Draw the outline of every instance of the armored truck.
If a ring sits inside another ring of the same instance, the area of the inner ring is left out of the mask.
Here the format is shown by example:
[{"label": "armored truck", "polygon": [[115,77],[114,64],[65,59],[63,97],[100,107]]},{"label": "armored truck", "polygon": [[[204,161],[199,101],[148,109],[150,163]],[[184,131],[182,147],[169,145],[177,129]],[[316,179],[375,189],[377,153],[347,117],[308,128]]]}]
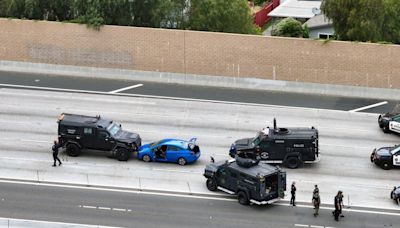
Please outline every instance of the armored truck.
[{"label": "armored truck", "polygon": [[281,170],[279,167],[275,167],[267,164],[259,163],[259,160],[247,159],[238,157],[235,159],[217,162],[208,164],[205,169],[204,175],[207,179],[206,184],[207,188],[211,191],[221,190],[229,194],[236,195],[240,204],[247,205],[251,203],[261,205],[273,203],[284,197],[284,192],[286,189],[286,172]]},{"label": "armored truck", "polygon": [[297,168],[304,163],[311,163],[318,162],[320,158],[318,140],[318,130],[313,127],[307,128],[277,128],[275,118],[273,128],[268,127],[258,132],[254,138],[246,138],[238,140],[232,144],[229,153],[232,158],[236,156],[247,158],[253,158],[260,155],[260,158],[267,163],[282,163],[289,168]]},{"label": "armored truck", "polygon": [[110,157],[115,157],[120,161],[127,161],[132,153],[138,149],[141,145],[141,139],[138,134],[129,132],[122,130],[121,125],[111,120],[105,119],[100,116],[90,116],[62,113],[58,119],[58,135],[59,141],[66,149],[66,153],[70,156],[79,156],[82,150],[92,150],[105,152]]}]

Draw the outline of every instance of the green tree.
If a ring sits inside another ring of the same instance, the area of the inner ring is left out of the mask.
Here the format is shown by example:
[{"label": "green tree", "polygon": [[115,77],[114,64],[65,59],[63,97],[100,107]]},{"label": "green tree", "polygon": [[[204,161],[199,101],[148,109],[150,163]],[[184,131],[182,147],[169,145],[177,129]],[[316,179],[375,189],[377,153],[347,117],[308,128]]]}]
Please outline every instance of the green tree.
[{"label": "green tree", "polygon": [[290,17],[288,18],[282,19],[282,20],[278,22],[274,28],[272,29],[271,34],[273,36],[293,37],[303,37],[303,31],[302,24],[298,21]]},{"label": "green tree", "polygon": [[328,18],[332,20],[337,37],[342,40],[365,41],[369,41],[373,42],[384,41],[399,43],[399,37],[400,5],[399,1],[393,0],[342,0],[324,0],[321,6],[322,11]]},{"label": "green tree", "polygon": [[189,18],[188,23],[186,28],[188,29],[204,31],[223,32],[233,33],[254,34],[259,33],[260,30],[253,24],[253,17],[247,4],[247,0],[228,0],[230,1],[222,0],[192,0],[190,4]]}]

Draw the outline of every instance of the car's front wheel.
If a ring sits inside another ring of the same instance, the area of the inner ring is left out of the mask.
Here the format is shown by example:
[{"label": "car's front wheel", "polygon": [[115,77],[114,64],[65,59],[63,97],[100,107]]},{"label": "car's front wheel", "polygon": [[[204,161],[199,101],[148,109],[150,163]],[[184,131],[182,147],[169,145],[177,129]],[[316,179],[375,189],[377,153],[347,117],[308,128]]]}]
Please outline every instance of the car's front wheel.
[{"label": "car's front wheel", "polygon": [[237,196],[238,198],[238,202],[243,205],[248,205],[250,203],[247,195],[244,191],[239,191]]},{"label": "car's front wheel", "polygon": [[390,133],[389,125],[387,124],[383,126],[382,131],[385,133]]},{"label": "car's front wheel", "polygon": [[186,165],[187,163],[187,161],[182,157],[178,159],[178,164],[182,166]]},{"label": "car's front wheel", "polygon": [[69,143],[66,147],[66,151],[67,155],[68,155],[72,157],[76,157],[80,155],[81,151],[79,147],[75,144]]},{"label": "car's front wheel", "polygon": [[383,169],[388,170],[392,169],[391,168],[391,164],[387,161],[382,162],[382,165],[381,165]]},{"label": "car's front wheel", "polygon": [[217,185],[214,180],[215,179],[209,178],[208,178],[206,182],[206,183],[208,190],[212,191],[216,191],[217,189]]},{"label": "car's front wheel", "polygon": [[150,162],[151,160],[150,156],[146,154],[146,155],[143,156],[142,159],[144,162]]},{"label": "car's front wheel", "polygon": [[129,158],[129,153],[127,149],[123,148],[118,148],[116,152],[116,158],[120,161],[127,161]]}]

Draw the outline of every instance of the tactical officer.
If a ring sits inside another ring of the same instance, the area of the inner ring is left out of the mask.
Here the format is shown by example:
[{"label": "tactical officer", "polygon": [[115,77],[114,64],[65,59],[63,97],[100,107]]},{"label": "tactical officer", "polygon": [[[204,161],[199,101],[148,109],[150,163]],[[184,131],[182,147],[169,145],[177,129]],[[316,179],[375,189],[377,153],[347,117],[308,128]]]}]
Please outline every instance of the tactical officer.
[{"label": "tactical officer", "polygon": [[295,197],[296,191],[295,182],[292,182],[291,189],[291,197],[290,204],[294,206],[296,206],[295,201]]},{"label": "tactical officer", "polygon": [[56,161],[60,162],[59,163],[59,167],[62,163],[61,161],[58,157],[59,149],[63,145],[56,140],[54,140],[54,145],[52,146],[53,158],[54,162],[53,167],[57,166],[56,165]]}]

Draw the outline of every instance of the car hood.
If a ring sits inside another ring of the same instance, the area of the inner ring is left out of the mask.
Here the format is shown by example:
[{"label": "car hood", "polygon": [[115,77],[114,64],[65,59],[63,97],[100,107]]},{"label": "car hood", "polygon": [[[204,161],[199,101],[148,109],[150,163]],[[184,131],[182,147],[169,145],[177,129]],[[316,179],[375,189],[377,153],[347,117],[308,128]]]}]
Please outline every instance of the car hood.
[{"label": "car hood", "polygon": [[237,150],[247,149],[251,149],[255,147],[253,146],[252,142],[252,138],[243,138],[245,139],[240,139],[236,141],[235,141],[234,145]]},{"label": "car hood", "polygon": [[150,144],[146,144],[142,145],[139,149],[139,153],[141,151],[144,151],[150,149]]},{"label": "car hood", "polygon": [[140,139],[139,135],[135,133],[125,131],[121,131],[118,135],[115,136],[115,139],[122,142],[131,143],[135,142]]},{"label": "car hood", "polygon": [[390,149],[391,151],[392,147],[383,147],[381,148],[380,148],[376,151],[377,155],[382,156],[391,156]]},{"label": "car hood", "polygon": [[380,115],[383,117],[381,118],[390,119],[395,116],[399,115],[399,113],[395,112],[396,113],[392,112],[394,113],[387,113]]}]

